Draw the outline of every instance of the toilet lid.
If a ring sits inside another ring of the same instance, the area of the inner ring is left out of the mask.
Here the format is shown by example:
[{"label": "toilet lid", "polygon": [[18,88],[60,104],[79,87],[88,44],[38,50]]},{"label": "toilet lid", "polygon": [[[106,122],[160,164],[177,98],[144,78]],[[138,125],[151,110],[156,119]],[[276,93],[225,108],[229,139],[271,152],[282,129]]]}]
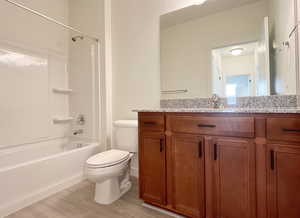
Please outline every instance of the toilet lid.
[{"label": "toilet lid", "polygon": [[88,166],[93,167],[106,167],[110,166],[115,165],[129,158],[130,153],[128,151],[114,150],[115,149],[103,152],[102,152],[91,157],[87,160],[87,162]]}]

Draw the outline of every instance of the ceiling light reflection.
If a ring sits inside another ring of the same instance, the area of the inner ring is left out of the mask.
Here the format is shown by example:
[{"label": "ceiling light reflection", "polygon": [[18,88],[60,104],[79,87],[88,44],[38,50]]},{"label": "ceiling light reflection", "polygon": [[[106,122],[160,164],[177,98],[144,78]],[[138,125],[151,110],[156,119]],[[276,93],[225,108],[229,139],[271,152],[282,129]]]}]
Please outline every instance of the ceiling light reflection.
[{"label": "ceiling light reflection", "polygon": [[17,53],[5,50],[0,50],[0,63],[7,64],[7,65],[24,66],[28,67],[29,66],[42,66],[47,65],[48,62],[47,59],[36,57],[31,56],[20,53]]}]

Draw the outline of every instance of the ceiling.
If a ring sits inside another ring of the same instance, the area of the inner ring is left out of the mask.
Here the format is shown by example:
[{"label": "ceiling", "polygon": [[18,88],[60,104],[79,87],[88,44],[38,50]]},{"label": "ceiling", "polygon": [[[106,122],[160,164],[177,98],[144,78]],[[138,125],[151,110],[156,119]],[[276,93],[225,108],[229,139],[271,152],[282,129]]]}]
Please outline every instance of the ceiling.
[{"label": "ceiling", "polygon": [[[175,25],[184,23],[190,20],[191,20],[203,17],[233,8],[241,7],[241,6],[257,2],[262,0],[207,0],[204,4],[200,5],[194,5],[175,11],[161,16],[161,29],[166,29],[170,27]],[[194,1],[197,2],[196,0]]]},{"label": "ceiling", "polygon": [[240,55],[247,55],[254,54],[256,47],[257,49],[258,43],[256,42],[251,42],[242,44],[236,45],[234,45],[222,48],[214,49],[214,52],[218,52],[221,56],[230,57],[232,57],[232,55],[230,51],[234,49],[241,48],[244,50],[242,54]]}]

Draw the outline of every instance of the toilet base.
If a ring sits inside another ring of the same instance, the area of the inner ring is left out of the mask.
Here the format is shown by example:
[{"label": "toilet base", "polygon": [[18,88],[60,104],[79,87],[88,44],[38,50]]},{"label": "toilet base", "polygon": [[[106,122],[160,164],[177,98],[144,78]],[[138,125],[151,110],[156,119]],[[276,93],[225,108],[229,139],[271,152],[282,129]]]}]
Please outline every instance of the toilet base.
[{"label": "toilet base", "polygon": [[100,204],[107,205],[112,203],[117,200],[130,190],[132,184],[130,180],[130,161],[133,155],[131,153],[129,158],[120,164],[105,168],[96,169],[96,170],[92,168],[87,172],[89,180],[96,183],[95,194],[95,202]]},{"label": "toilet base", "polygon": [[129,181],[128,180],[125,184],[121,184],[120,186],[118,179],[114,178],[115,179],[111,179],[107,180],[100,184],[96,183],[95,197],[95,201],[100,204],[107,205],[112,203],[117,200],[130,190],[131,186],[132,188],[132,183]]}]

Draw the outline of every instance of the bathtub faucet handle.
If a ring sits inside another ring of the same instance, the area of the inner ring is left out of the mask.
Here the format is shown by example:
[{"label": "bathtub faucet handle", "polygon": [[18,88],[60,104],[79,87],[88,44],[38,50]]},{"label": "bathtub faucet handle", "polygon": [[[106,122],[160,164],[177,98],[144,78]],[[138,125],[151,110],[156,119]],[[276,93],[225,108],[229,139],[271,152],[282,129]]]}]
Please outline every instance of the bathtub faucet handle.
[{"label": "bathtub faucet handle", "polygon": [[85,116],[83,114],[79,114],[77,118],[77,121],[76,121],[78,125],[85,125],[86,120],[85,122]]}]

